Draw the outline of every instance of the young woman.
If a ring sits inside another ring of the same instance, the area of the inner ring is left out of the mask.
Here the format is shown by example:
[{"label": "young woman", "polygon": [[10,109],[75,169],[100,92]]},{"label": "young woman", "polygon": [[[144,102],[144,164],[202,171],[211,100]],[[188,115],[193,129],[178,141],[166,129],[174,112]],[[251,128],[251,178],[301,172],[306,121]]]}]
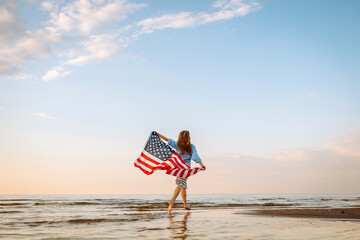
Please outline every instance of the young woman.
[{"label": "young woman", "polygon": [[[164,136],[158,133],[157,133],[163,140],[167,141],[169,145],[175,149],[186,163],[191,167],[191,159],[198,163],[203,167],[205,167],[202,162],[200,158],[194,145],[190,141],[190,135],[189,131],[183,131],[179,133],[178,141],[175,141]],[[172,198],[169,202],[168,212],[171,213],[172,207],[176,199],[180,192],[183,200],[184,205],[184,209],[189,210],[191,209],[187,204],[186,197],[187,181],[187,177],[176,177],[176,183],[177,187],[175,189]]]}]

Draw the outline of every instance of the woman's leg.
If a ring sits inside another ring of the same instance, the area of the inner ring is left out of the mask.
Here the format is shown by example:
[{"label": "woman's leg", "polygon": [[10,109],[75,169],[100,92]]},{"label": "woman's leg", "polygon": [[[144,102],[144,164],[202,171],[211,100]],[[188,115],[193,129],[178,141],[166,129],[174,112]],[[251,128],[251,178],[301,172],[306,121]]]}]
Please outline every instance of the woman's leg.
[{"label": "woman's leg", "polygon": [[187,196],[186,192],[186,188],[181,188],[181,195],[183,200],[184,206],[184,207],[186,210],[190,210],[190,208],[187,204],[187,201],[186,196]]},{"label": "woman's leg", "polygon": [[173,196],[171,200],[169,202],[168,212],[171,213],[172,207],[172,206],[174,203],[181,190],[182,189],[178,186],[177,186],[174,191]]},{"label": "woman's leg", "polygon": [[175,201],[181,190],[182,189],[178,186],[177,185],[174,191],[173,196],[171,200],[172,205]]}]

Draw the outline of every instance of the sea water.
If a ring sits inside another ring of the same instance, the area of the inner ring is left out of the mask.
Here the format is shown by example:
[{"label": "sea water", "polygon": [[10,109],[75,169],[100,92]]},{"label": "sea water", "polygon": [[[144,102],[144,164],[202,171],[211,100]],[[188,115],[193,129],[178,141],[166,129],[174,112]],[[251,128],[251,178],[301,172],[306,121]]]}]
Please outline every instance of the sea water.
[{"label": "sea water", "polygon": [[285,194],[261,194],[214,195],[192,194],[188,195],[188,201],[193,210],[189,211],[183,209],[180,195],[170,216],[167,212],[167,203],[171,195],[162,195],[0,195],[0,238],[7,239],[167,239],[171,238],[180,239],[360,239],[360,221],[354,220],[350,221],[327,219],[273,217],[250,215],[243,213],[250,209],[283,208],[307,208],[311,207],[326,208],[341,208],[360,207],[360,194]]}]

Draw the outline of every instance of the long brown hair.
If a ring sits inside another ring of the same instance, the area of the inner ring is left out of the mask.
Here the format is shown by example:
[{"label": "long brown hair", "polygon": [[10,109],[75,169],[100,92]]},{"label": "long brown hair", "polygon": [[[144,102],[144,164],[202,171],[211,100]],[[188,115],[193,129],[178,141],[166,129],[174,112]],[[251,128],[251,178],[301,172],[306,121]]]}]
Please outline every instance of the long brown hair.
[{"label": "long brown hair", "polygon": [[180,132],[177,144],[177,148],[178,148],[181,154],[191,154],[192,152],[192,148],[190,140],[190,135],[189,131],[185,130]]}]

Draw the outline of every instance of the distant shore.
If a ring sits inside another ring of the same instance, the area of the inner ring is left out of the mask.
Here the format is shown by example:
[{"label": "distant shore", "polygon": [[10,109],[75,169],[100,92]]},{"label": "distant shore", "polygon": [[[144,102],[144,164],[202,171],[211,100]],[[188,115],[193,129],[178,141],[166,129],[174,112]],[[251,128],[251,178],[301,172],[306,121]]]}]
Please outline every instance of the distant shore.
[{"label": "distant shore", "polygon": [[285,209],[262,209],[246,212],[246,214],[259,215],[271,216],[288,217],[294,217],[317,218],[322,218],[345,219],[355,219],[360,220],[360,206],[355,208],[307,208]]}]

